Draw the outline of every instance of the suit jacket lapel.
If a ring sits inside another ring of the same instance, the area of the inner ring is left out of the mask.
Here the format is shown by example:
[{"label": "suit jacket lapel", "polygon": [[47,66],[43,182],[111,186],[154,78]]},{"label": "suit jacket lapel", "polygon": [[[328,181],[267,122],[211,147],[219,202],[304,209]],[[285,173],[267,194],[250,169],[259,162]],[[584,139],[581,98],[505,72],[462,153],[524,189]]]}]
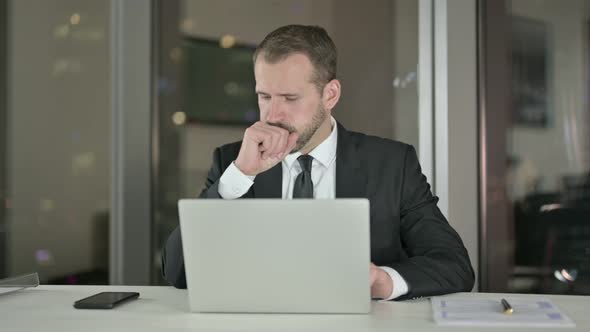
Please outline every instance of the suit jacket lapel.
[{"label": "suit jacket lapel", "polygon": [[254,181],[253,188],[253,198],[282,198],[282,163],[279,163],[272,168],[264,172],[257,175]]},{"label": "suit jacket lapel", "polygon": [[360,156],[357,145],[350,133],[342,126],[338,122],[338,136],[336,160],[336,198],[366,198],[367,176],[366,170],[362,165]]}]

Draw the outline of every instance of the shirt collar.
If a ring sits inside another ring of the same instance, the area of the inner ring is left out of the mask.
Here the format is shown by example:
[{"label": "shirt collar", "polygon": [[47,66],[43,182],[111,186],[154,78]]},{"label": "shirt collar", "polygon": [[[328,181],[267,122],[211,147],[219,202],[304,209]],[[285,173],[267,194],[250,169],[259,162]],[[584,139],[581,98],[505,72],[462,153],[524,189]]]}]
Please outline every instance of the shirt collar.
[{"label": "shirt collar", "polygon": [[[311,156],[325,167],[327,168],[331,163],[333,161],[336,154],[337,144],[337,124],[334,118],[331,116],[331,122],[332,130],[330,135],[321,143],[308,154]],[[283,161],[287,166],[290,170],[293,165],[299,156],[301,156],[301,152],[296,152],[286,156]]]}]

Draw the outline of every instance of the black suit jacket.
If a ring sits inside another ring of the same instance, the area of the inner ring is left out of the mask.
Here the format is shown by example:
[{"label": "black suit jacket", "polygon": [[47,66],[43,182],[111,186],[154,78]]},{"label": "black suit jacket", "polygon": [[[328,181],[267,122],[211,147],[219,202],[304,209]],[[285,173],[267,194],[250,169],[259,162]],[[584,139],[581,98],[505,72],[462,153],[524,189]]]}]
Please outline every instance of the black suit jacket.
[{"label": "black suit jacket", "polygon": [[[336,162],[336,198],[368,198],[370,202],[371,259],[376,265],[392,267],[406,280],[410,293],[398,299],[435,295],[471,290],[474,283],[474,273],[466,250],[459,236],[449,224],[437,206],[438,198],[432,195],[430,187],[422,173],[415,150],[412,146],[390,140],[348,131],[338,124],[338,136]],[[186,288],[186,284],[180,230],[178,226],[169,237],[162,253],[162,266],[164,278],[177,288]],[[213,163],[200,198],[221,198],[218,193],[219,180],[224,171],[237,157],[242,142],[236,142],[215,149]],[[242,198],[282,198],[282,167],[280,163],[271,169],[256,176],[253,186]]]}]

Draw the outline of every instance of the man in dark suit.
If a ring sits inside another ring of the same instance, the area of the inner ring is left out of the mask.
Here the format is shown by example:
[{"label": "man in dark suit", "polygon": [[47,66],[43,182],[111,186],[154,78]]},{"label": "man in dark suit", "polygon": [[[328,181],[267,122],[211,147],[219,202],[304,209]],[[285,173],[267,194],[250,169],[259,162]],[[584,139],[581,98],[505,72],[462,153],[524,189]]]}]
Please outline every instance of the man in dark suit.
[{"label": "man in dark suit", "polygon": [[[278,29],[269,34],[258,47],[254,56],[256,86],[261,120],[246,130],[242,141],[216,148],[214,158],[201,198],[229,199],[244,198],[368,198],[370,202],[371,258],[370,271],[371,293],[374,298],[401,299],[471,290],[474,283],[474,273],[466,250],[459,236],[448,223],[437,206],[438,198],[432,195],[430,187],[422,173],[414,147],[398,142],[348,131],[335,121],[331,114],[340,97],[341,86],[336,77],[336,48],[326,31],[320,27],[290,25]],[[162,254],[163,277],[176,287],[185,288],[186,284],[180,232],[178,227],[169,237]]]}]

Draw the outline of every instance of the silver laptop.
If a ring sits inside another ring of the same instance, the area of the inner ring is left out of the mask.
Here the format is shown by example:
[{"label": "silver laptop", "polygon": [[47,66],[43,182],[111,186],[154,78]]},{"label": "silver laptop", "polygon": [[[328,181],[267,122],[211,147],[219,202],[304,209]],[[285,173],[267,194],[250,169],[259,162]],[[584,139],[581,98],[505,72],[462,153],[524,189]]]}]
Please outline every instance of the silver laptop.
[{"label": "silver laptop", "polygon": [[365,199],[310,200],[253,199],[232,200],[191,199],[178,201],[185,267],[191,312],[299,313],[369,313],[370,307],[369,263],[370,259],[369,202]]}]

